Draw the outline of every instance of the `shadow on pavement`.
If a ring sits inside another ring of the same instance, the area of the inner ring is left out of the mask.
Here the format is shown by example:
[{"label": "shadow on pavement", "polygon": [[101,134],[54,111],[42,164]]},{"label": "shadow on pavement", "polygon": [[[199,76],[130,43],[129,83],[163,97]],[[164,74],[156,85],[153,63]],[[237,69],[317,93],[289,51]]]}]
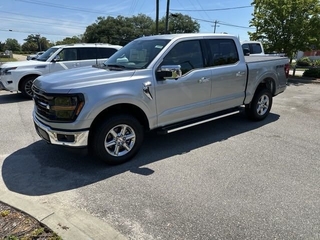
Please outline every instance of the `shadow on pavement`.
[{"label": "shadow on pavement", "polygon": [[99,161],[88,155],[86,150],[64,148],[56,146],[49,145],[43,141],[38,141],[28,146],[13,153],[4,160],[2,171],[3,180],[8,189],[15,192],[27,195],[34,196],[44,195],[79,188],[117,175],[128,171],[143,176],[151,175],[154,171],[145,165],[171,157],[176,155],[185,154],[193,150],[207,145],[226,140],[229,138],[245,132],[251,131],[276,121],[279,119],[279,115],[270,113],[267,119],[261,122],[252,122],[248,120],[241,114],[218,120],[166,135],[158,135],[153,132],[147,134],[143,145],[140,151],[136,157],[130,161],[124,164],[116,166],[111,166]]},{"label": "shadow on pavement", "polygon": [[[20,93],[13,93],[5,91],[0,90],[0,104],[14,103],[27,101],[31,101],[32,100],[25,97]],[[2,93],[6,92],[6,94],[2,94]]]}]

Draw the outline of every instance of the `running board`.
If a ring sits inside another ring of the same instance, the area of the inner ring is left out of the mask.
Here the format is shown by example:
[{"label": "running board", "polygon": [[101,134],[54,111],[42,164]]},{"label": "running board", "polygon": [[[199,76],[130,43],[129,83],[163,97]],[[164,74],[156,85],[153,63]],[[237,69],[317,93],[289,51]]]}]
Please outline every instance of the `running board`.
[{"label": "running board", "polygon": [[167,134],[175,132],[181,130],[191,127],[206,123],[212,121],[222,118],[226,117],[240,113],[240,109],[238,108],[232,108],[234,109],[220,112],[213,114],[207,115],[207,116],[194,119],[175,124],[174,124],[158,129],[157,133],[162,134]]}]

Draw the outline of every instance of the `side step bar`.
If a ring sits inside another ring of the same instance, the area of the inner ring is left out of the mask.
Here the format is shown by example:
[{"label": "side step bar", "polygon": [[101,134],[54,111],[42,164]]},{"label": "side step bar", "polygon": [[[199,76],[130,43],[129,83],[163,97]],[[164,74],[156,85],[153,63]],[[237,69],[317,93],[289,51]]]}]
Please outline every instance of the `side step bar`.
[{"label": "side step bar", "polygon": [[222,118],[226,117],[240,113],[240,108],[232,108],[234,109],[219,112],[214,114],[206,115],[208,116],[201,117],[186,121],[175,124],[169,125],[162,128],[158,129],[157,133],[160,134],[167,134],[181,130],[191,127],[206,123],[212,121]]}]

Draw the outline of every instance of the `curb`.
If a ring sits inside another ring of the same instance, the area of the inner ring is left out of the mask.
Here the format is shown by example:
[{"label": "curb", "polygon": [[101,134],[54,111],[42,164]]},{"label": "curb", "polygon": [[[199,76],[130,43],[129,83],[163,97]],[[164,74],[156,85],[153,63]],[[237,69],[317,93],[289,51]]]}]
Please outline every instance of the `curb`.
[{"label": "curb", "polygon": [[288,82],[293,83],[311,84],[320,84],[320,79],[310,79],[294,78],[290,78],[289,76],[288,81]]},{"label": "curb", "polygon": [[62,208],[52,207],[48,208],[20,196],[14,193],[0,190],[0,197],[1,201],[17,209],[27,213],[40,222],[47,226],[56,233],[63,239],[92,240],[126,240],[126,238],[105,222],[83,211],[72,208],[67,210]]}]

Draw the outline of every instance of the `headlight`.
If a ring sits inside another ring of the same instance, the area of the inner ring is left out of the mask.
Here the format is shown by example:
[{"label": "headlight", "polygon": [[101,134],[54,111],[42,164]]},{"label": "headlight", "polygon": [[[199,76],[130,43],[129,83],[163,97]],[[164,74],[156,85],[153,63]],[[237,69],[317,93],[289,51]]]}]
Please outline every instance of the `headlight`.
[{"label": "headlight", "polygon": [[41,116],[50,121],[73,122],[77,117],[80,113],[84,105],[84,98],[82,94],[64,95],[41,95],[35,92],[34,93],[34,99],[37,111],[37,114]]},{"label": "headlight", "polygon": [[18,67],[11,67],[9,68],[0,68],[0,75],[9,75],[12,73],[9,71],[14,70]]},{"label": "headlight", "polygon": [[73,97],[55,97],[53,101],[53,105],[51,107],[50,105],[50,110],[54,111],[57,118],[62,120],[64,119],[68,120],[73,119],[79,114],[84,104],[84,102],[79,100],[80,99],[76,96],[71,96]]}]

